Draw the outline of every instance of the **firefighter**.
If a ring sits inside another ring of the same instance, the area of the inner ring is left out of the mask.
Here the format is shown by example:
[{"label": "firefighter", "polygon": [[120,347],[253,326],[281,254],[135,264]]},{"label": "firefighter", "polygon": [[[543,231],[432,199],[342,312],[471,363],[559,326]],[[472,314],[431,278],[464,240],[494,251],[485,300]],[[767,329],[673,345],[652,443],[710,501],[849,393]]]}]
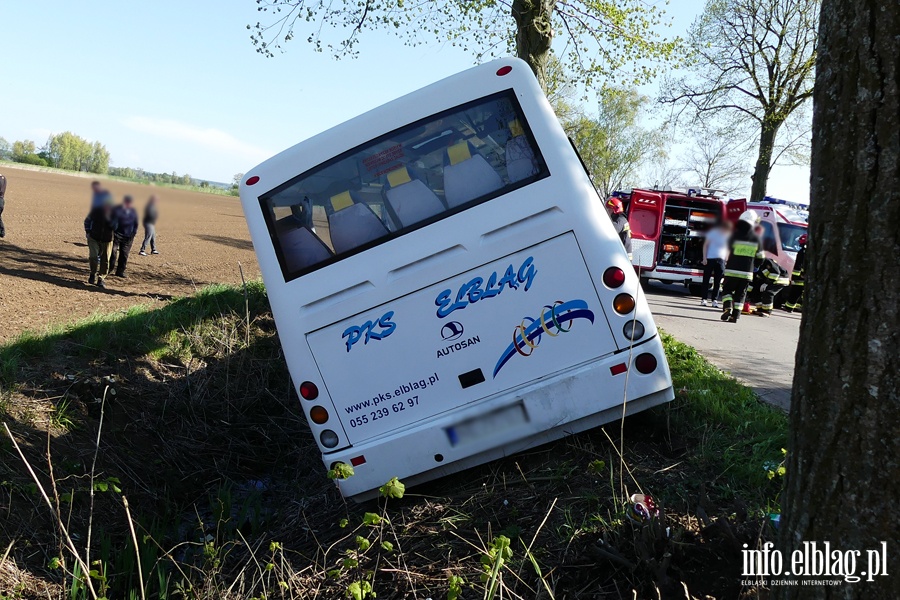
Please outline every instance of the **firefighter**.
[{"label": "firefighter", "polygon": [[632,260],[632,239],[630,225],[627,218],[624,213],[624,209],[623,204],[619,198],[611,197],[606,204],[606,207],[616,231],[619,235],[628,256],[629,260]]},{"label": "firefighter", "polygon": [[758,213],[753,210],[748,210],[741,214],[731,239],[731,251],[725,268],[722,301],[723,312],[721,316],[722,321],[736,323],[739,317],[747,295],[747,291],[752,282],[757,265],[764,257],[759,236],[754,230],[760,219]]},{"label": "firefighter", "polygon": [[771,316],[774,306],[774,301],[777,294],[789,284],[788,272],[770,258],[766,258],[760,266],[756,273],[751,294],[751,301],[755,301],[755,315],[766,317]]},{"label": "firefighter", "polygon": [[787,296],[784,305],[784,310],[790,313],[802,311],[802,298],[804,289],[805,271],[805,255],[808,238],[807,234],[802,234],[798,239],[800,249],[796,258],[790,282],[790,286],[787,291]]}]

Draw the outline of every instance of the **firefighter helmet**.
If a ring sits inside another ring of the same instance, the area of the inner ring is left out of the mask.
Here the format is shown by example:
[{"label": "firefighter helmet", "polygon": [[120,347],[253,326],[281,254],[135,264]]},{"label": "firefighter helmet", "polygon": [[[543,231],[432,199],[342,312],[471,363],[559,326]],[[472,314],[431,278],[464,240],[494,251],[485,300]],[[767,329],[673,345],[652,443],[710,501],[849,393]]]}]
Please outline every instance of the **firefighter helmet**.
[{"label": "firefighter helmet", "polygon": [[808,239],[808,235],[804,233],[799,236],[798,241],[801,247],[802,246],[806,246],[807,244]]},{"label": "firefighter helmet", "polygon": [[754,210],[750,209],[742,213],[739,218],[740,221],[744,221],[752,225],[757,225],[761,219],[758,213]]},{"label": "firefighter helmet", "polygon": [[613,214],[619,214],[624,212],[624,209],[622,201],[619,198],[613,197],[608,200],[606,204],[607,208],[611,210]]}]

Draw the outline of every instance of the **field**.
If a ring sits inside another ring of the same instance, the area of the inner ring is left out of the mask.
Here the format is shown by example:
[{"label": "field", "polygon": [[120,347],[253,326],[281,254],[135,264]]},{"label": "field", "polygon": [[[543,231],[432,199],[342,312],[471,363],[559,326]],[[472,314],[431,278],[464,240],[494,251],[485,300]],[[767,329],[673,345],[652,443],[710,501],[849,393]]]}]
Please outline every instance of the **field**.
[{"label": "field", "polygon": [[157,305],[175,296],[186,295],[209,283],[240,283],[239,261],[248,279],[260,277],[238,198],[116,181],[103,181],[119,202],[124,194],[132,194],[140,213],[150,193],[156,194],[160,203],[160,221],[158,227],[159,255],[145,257],[137,255],[143,231],[139,232],[129,263],[128,279],[108,278],[109,289],[105,292],[87,284],[88,270],[87,251],[82,224],[89,206],[91,178],[13,168],[4,165],[1,170],[7,178],[6,208],[2,214],[8,235],[0,243],[0,310],[4,316],[4,326],[0,331],[0,342],[6,341],[25,331],[40,331],[49,326],[87,317],[97,312],[106,313],[144,303]]}]

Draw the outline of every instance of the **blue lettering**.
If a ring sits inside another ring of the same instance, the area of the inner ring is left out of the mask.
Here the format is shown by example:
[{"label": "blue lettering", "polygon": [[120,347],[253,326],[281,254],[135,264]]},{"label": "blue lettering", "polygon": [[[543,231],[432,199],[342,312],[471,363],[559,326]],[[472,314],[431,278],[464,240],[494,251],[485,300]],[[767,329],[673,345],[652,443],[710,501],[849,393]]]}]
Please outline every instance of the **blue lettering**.
[{"label": "blue lettering", "polygon": [[468,298],[470,303],[474,303],[479,301],[483,295],[484,291],[480,288],[484,281],[482,277],[476,277],[468,283],[469,289],[468,294]]},{"label": "blue lettering", "polygon": [[347,338],[346,342],[347,352],[349,352],[352,346],[362,338],[362,332],[360,327],[355,326],[351,326],[342,333],[342,338],[346,337]]},{"label": "blue lettering", "polygon": [[[346,329],[342,334],[342,338],[346,338],[347,351],[349,352],[354,344],[363,338],[363,332],[365,332],[364,341],[364,346],[371,340],[380,340],[385,338],[392,334],[396,328],[396,323],[390,320],[394,316],[394,311],[389,311],[375,321],[366,321],[362,326],[352,326]],[[376,327],[381,328],[376,331]]]},{"label": "blue lettering", "polygon": [[493,272],[489,277],[486,286],[482,287],[485,282],[482,277],[476,277],[465,283],[459,288],[455,301],[451,305],[452,291],[448,289],[440,292],[435,300],[435,304],[438,308],[436,313],[439,318],[446,317],[455,311],[464,309],[470,304],[475,303],[482,299],[491,298],[500,294],[505,287],[516,290],[521,283],[525,292],[529,290],[536,276],[537,272],[533,257],[527,257],[517,272],[511,264],[506,268],[502,277],[498,282],[498,272]]},{"label": "blue lettering", "polygon": [[517,274],[518,281],[525,284],[524,291],[528,291],[533,281],[537,271],[533,264],[533,257],[528,257],[521,266]]}]

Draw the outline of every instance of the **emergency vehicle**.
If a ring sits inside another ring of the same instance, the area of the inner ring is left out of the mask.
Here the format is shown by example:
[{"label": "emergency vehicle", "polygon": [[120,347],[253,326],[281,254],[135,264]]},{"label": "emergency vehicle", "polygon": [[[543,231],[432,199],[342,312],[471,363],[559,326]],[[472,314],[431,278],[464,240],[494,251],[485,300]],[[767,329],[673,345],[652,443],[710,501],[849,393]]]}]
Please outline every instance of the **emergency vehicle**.
[{"label": "emergency vehicle", "polygon": [[807,233],[808,226],[805,219],[801,213],[783,202],[766,197],[763,202],[749,204],[748,209],[756,210],[761,219],[760,223],[763,228],[762,243],[767,257],[772,259],[789,273],[793,271],[794,262],[800,247],[799,237]]},{"label": "emergency vehicle", "polygon": [[746,199],[728,199],[709,189],[691,189],[684,191],[668,191],[636,188],[628,192],[613,192],[625,203],[632,236],[633,265],[643,282],[654,279],[667,283],[682,283],[698,296],[701,292],[703,272],[703,249],[706,232],[724,218],[735,222],[748,207]]}]

